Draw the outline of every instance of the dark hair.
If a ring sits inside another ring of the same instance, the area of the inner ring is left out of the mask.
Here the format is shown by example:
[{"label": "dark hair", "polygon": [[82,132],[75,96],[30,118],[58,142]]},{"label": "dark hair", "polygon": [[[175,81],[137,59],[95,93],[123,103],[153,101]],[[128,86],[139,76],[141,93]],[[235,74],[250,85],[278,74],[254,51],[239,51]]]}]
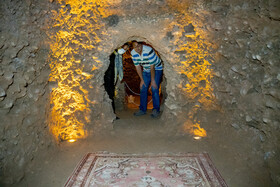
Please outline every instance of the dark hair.
[{"label": "dark hair", "polygon": [[138,41],[134,40],[132,40],[131,43],[135,43],[134,42],[138,43]]},{"label": "dark hair", "polygon": [[130,46],[128,42],[127,42],[123,44],[122,46],[123,48],[126,44],[129,48]]}]

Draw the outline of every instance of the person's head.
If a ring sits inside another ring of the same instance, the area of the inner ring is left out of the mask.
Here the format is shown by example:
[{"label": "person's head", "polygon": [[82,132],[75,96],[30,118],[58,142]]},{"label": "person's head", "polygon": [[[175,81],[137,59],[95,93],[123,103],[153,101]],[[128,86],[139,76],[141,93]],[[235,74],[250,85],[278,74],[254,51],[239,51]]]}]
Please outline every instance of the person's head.
[{"label": "person's head", "polygon": [[126,43],[121,47],[126,51],[129,49],[129,45],[130,44]]},{"label": "person's head", "polygon": [[124,54],[129,48],[129,44],[128,43],[124,43],[126,44],[123,44],[121,48],[118,49],[118,53],[120,54]]},{"label": "person's head", "polygon": [[138,44],[139,43],[135,40],[134,40],[130,43],[132,44],[132,48],[135,49],[135,48]]},{"label": "person's head", "polygon": [[142,47],[141,43],[140,43],[135,40],[133,40],[132,43],[132,47],[135,51],[139,53],[140,51],[141,53]]}]

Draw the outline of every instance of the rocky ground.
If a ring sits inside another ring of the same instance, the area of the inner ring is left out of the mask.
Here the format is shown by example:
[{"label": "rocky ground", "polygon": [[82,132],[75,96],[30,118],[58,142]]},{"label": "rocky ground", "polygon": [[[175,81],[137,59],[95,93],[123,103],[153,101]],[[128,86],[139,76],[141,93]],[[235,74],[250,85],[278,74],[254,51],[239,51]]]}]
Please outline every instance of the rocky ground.
[{"label": "rocky ground", "polygon": [[225,121],[219,113],[212,113],[208,115],[208,122],[201,125],[207,130],[207,137],[200,140],[194,140],[192,136],[188,134],[182,135],[175,135],[164,133],[162,125],[161,119],[153,119],[148,115],[140,117],[133,117],[134,110],[124,110],[117,113],[120,119],[113,123],[115,129],[102,135],[92,137],[72,143],[67,142],[61,143],[58,147],[47,152],[41,152],[39,157],[31,163],[29,171],[21,182],[13,187],[35,186],[48,187],[58,187],[63,186],[83,156],[88,152],[105,151],[116,153],[174,153],[197,152],[208,152],[212,160],[229,186],[249,187],[268,186],[272,186],[267,168],[263,165],[263,160],[257,152],[252,151],[253,134],[250,129],[246,132],[242,130],[233,130],[232,127],[218,121]]}]

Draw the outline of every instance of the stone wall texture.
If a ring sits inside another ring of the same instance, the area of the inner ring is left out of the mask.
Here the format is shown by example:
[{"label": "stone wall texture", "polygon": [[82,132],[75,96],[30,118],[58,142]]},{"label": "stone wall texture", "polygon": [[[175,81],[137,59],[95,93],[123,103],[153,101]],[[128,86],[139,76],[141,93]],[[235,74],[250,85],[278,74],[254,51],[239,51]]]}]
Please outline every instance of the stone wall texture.
[{"label": "stone wall texture", "polygon": [[0,171],[1,179],[8,183],[16,182],[22,179],[25,170],[36,154],[39,149],[45,149],[54,144],[54,142],[49,132],[46,120],[46,106],[49,94],[48,85],[48,78],[50,71],[49,65],[46,60],[49,52],[49,46],[44,43],[46,35],[44,30],[45,22],[45,14],[44,5],[35,4],[30,1],[1,1],[0,6],[1,17],[0,26],[1,39],[0,40],[0,122],[1,129],[0,135],[1,139],[0,148]]},{"label": "stone wall texture", "polygon": [[67,121],[74,121],[87,131],[84,136],[112,128],[112,122],[115,117],[112,110],[110,100],[103,87],[103,76],[109,64],[109,56],[116,48],[129,41],[136,39],[151,44],[159,53],[164,63],[164,73],[166,81],[165,91],[167,95],[163,108],[162,120],[166,123],[172,121],[176,130],[188,129],[190,123],[195,124],[200,121],[196,114],[213,110],[222,111],[228,117],[226,125],[233,130],[246,131],[253,129],[260,145],[256,148],[266,163],[275,184],[280,184],[280,154],[279,150],[280,68],[279,58],[280,50],[280,2],[276,0],[251,0],[245,1],[215,0],[211,1],[205,0],[143,0],[139,1],[121,0],[112,1],[82,0],[78,1],[8,0],[0,2],[0,132],[0,177],[6,183],[14,183],[21,180],[28,165],[40,150],[54,149],[59,141],[70,137],[65,129],[62,134],[59,129],[70,124],[59,125]]}]

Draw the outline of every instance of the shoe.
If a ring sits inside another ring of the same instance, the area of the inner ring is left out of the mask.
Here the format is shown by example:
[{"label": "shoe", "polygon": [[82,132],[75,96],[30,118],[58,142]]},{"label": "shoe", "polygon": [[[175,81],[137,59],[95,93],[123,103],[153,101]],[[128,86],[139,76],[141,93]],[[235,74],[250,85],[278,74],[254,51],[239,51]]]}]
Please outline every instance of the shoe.
[{"label": "shoe", "polygon": [[120,118],[116,116],[116,120],[119,120]]},{"label": "shoe", "polygon": [[139,110],[139,111],[134,113],[134,116],[141,116],[146,114],[147,113],[141,110]]},{"label": "shoe", "polygon": [[153,118],[158,118],[160,114],[160,111],[158,111],[155,109],[153,109],[151,116]]}]

